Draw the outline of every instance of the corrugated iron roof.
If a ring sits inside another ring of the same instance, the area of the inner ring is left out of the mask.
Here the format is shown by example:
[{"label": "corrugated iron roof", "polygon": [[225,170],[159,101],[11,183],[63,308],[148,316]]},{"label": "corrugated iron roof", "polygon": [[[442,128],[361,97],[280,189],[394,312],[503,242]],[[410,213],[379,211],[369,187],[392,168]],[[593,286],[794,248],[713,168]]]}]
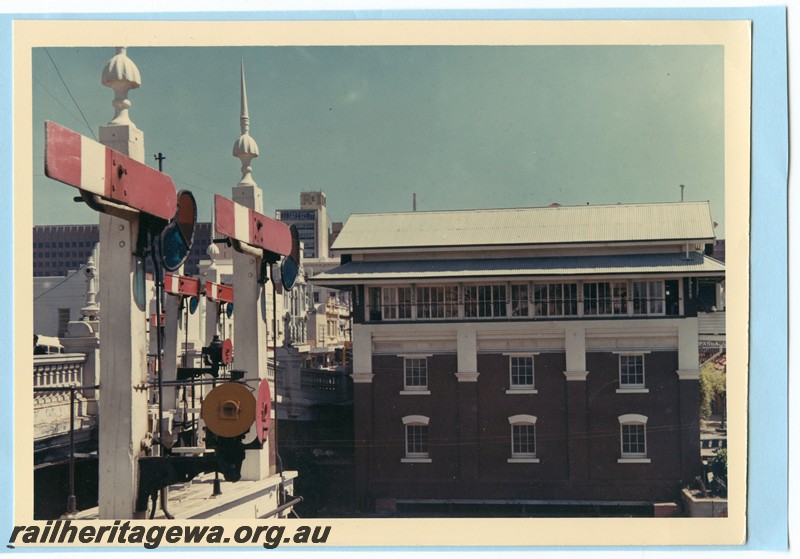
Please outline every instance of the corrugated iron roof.
[{"label": "corrugated iron roof", "polygon": [[367,262],[354,261],[313,277],[311,281],[322,284],[333,282],[337,284],[381,280],[418,280],[523,277],[582,276],[651,274],[696,273],[718,276],[724,275],[724,264],[696,252],[690,252],[688,260],[683,253],[625,255],[611,255],[486,259],[471,259]]},{"label": "corrugated iron roof", "polygon": [[674,203],[567,206],[536,208],[498,209],[362,214],[352,214],[334,243],[333,249],[343,251],[380,248],[453,247],[499,245],[526,245],[678,240],[710,240],[714,238],[709,202],[679,202]]}]

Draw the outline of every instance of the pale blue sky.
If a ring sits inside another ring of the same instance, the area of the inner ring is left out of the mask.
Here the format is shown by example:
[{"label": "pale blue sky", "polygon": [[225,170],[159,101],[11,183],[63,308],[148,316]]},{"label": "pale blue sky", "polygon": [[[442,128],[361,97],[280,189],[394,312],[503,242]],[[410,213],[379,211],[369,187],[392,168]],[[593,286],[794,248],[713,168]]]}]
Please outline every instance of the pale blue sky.
[{"label": "pale blue sky", "polygon": [[[130,92],[132,120],[144,131],[148,165],[157,166],[152,154],[164,152],[164,168],[181,188],[190,188],[197,197],[202,221],[210,219],[215,191],[227,195],[240,177],[238,161],[230,153],[239,133],[239,65],[245,60],[252,134],[262,154],[253,162],[253,177],[264,191],[265,213],[299,206],[299,191],[322,189],[327,193],[329,212],[333,220],[344,221],[352,213],[411,210],[414,192],[419,210],[585,204],[672,201],[680,200],[679,184],[686,184],[686,200],[710,200],[719,237],[724,235],[723,48],[714,46],[522,47],[413,47],[271,47],[129,48],[128,54],[142,72],[142,88]],[[43,122],[48,118],[91,138],[91,133],[57,73],[55,65],[94,132],[113,117],[113,92],[100,84],[101,69],[114,52],[112,48],[52,48],[33,51],[34,219],[35,224],[88,223],[97,220],[92,210],[70,201],[77,191],[43,177]]]}]

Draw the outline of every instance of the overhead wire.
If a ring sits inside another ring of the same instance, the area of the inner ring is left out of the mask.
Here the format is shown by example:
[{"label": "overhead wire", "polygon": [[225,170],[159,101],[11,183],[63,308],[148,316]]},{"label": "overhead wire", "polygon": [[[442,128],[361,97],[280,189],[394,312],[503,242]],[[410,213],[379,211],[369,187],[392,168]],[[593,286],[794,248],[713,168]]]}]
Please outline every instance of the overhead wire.
[{"label": "overhead wire", "polygon": [[44,50],[53,65],[56,72],[70,97],[83,118],[87,128],[95,141],[97,141],[97,137],[96,137],[88,120],[72,94],[57,65],[49,51],[45,46]]}]

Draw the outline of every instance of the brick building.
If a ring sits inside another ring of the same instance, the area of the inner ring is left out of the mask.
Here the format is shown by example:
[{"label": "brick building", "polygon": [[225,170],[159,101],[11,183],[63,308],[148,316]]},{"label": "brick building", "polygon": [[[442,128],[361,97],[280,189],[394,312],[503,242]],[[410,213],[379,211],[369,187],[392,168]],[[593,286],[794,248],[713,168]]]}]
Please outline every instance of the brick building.
[{"label": "brick building", "polygon": [[362,507],[422,506],[445,502],[489,505],[562,503],[643,505],[677,499],[680,488],[700,473],[698,313],[722,310],[723,263],[709,257],[715,240],[709,204],[704,202],[351,215],[332,248],[342,255],[342,265],[312,278],[318,284],[353,291],[353,367],[357,497]]}]

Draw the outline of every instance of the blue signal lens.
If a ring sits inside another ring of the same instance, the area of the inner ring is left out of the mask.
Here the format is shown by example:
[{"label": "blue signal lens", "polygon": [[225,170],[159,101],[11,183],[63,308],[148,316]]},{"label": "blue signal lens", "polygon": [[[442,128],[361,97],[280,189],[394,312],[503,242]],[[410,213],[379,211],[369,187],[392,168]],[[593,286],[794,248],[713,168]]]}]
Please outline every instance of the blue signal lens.
[{"label": "blue signal lens", "polygon": [[281,280],[283,287],[287,290],[291,290],[297,279],[299,271],[299,268],[296,262],[290,257],[285,257],[281,263]]},{"label": "blue signal lens", "polygon": [[184,262],[188,253],[189,248],[179,228],[169,225],[163,232],[161,236],[161,258],[163,267],[171,272],[177,270]]}]

